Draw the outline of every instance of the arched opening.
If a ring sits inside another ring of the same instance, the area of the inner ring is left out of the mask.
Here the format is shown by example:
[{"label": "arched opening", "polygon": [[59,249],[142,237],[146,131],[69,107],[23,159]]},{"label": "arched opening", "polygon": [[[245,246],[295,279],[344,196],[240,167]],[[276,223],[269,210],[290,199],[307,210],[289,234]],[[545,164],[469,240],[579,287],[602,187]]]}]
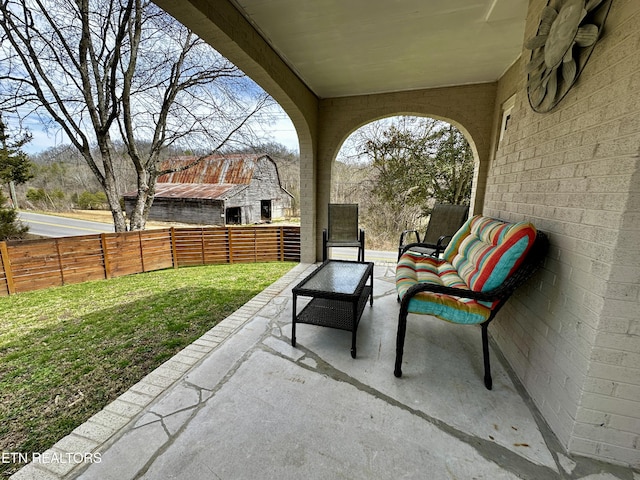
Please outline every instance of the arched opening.
[{"label": "arched opening", "polygon": [[361,226],[366,230],[368,249],[381,250],[394,250],[397,246],[398,236],[402,231],[411,229],[424,230],[434,205],[438,203],[469,205],[472,201],[472,186],[478,164],[476,152],[466,134],[452,122],[425,116],[403,115],[382,118],[360,126],[345,139],[335,157],[332,167],[331,194],[331,203],[355,203],[359,205]]}]

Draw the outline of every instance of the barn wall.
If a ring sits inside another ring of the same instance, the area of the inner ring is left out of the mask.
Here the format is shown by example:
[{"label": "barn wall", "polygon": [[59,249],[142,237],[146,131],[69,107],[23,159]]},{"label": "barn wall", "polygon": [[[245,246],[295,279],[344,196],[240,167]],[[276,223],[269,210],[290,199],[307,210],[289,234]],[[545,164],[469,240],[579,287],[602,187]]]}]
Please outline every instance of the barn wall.
[{"label": "barn wall", "polygon": [[274,162],[267,158],[263,157],[257,161],[249,187],[226,201],[226,208],[238,207],[242,207],[242,222],[248,224],[261,222],[261,200],[272,200],[272,219],[283,218],[286,213],[286,209],[291,209],[291,197],[281,188],[277,168]]},{"label": "barn wall", "polygon": [[[176,199],[156,198],[149,212],[148,220],[175,222],[190,224],[224,225],[223,210],[223,202],[219,200],[199,199]],[[127,212],[131,212],[134,203],[125,199],[125,207]]]},{"label": "barn wall", "polygon": [[[240,182],[237,187],[246,187],[234,195],[224,199],[224,194],[208,192],[215,198],[202,198],[156,197],[150,211],[148,219],[152,220],[209,225],[221,225],[225,224],[227,210],[231,208],[241,208],[241,223],[246,224],[262,223],[261,200],[271,200],[271,219],[284,218],[291,208],[292,198],[281,186],[276,164],[267,155],[254,160],[246,159],[234,164],[238,171],[245,169],[252,170],[250,183],[246,185],[247,176],[236,178]],[[134,202],[131,197],[125,197],[125,206],[127,213],[133,210]],[[187,182],[179,185],[192,185],[196,184]],[[223,184],[212,184],[212,187],[221,186]],[[185,177],[181,180],[189,178],[193,181],[193,177]],[[231,191],[238,191],[234,187]],[[233,180],[227,177],[226,181]]]}]

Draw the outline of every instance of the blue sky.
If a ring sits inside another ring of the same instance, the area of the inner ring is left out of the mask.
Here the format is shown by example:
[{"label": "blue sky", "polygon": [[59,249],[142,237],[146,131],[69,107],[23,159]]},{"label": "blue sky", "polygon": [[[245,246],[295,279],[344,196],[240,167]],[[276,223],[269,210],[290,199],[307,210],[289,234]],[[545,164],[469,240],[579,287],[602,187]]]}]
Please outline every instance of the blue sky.
[{"label": "blue sky", "polygon": [[[32,141],[23,147],[23,150],[30,155],[35,155],[51,147],[69,143],[67,138],[59,128],[51,128],[49,132],[45,132],[41,124],[35,121],[24,124],[30,131],[33,137]],[[271,125],[265,125],[263,129],[265,131],[266,141],[273,141],[282,144],[290,150],[297,152],[299,151],[299,145],[297,135],[293,124],[285,113],[283,112],[274,115],[274,123]],[[9,127],[15,127],[12,121],[8,119]]]}]

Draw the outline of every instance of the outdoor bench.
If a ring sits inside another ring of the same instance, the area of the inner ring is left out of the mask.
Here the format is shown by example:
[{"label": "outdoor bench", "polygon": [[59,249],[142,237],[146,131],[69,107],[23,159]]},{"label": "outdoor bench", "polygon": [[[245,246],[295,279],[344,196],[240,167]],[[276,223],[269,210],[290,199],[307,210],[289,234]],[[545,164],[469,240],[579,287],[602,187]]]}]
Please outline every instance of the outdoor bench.
[{"label": "outdoor bench", "polygon": [[431,315],[453,323],[481,325],[484,363],[484,382],[487,389],[492,389],[488,343],[488,325],[515,290],[535,273],[542,264],[548,248],[548,240],[545,234],[527,222],[510,223],[478,215],[468,219],[452,238],[441,258],[405,251],[399,259],[396,270],[396,287],[401,304],[398,323],[396,348],[395,377],[402,377],[402,362],[408,313]]}]

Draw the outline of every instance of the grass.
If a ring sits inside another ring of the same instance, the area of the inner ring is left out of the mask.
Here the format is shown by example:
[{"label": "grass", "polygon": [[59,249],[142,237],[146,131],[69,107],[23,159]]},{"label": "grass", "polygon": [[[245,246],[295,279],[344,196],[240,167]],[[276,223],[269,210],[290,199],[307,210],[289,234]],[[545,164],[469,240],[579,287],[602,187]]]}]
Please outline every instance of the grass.
[{"label": "grass", "polygon": [[[193,267],[167,270],[24,293],[0,298],[0,452],[38,453],[44,451],[181,349],[195,340],[289,270],[294,263],[270,263]],[[22,465],[0,462],[0,476],[7,476]]]}]

